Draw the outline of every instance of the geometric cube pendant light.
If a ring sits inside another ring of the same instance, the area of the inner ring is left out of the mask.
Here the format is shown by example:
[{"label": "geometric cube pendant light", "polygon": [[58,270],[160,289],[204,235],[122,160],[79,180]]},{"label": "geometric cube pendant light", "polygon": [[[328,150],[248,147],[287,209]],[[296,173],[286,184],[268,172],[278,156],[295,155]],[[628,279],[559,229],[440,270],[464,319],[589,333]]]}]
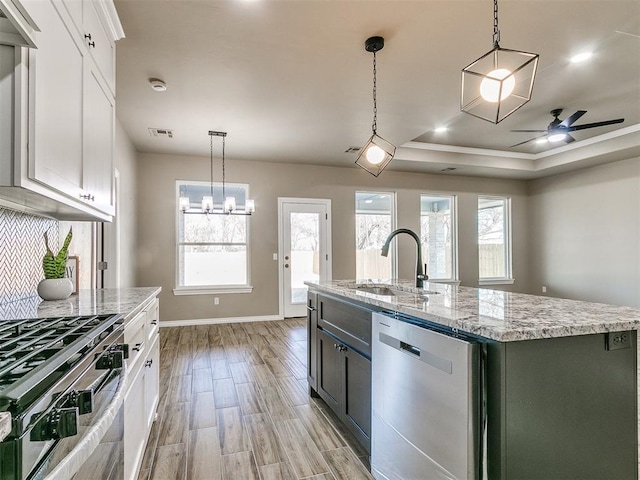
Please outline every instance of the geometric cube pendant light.
[{"label": "geometric cube pendant light", "polygon": [[494,0],[494,18],[493,49],[467,66],[462,70],[461,111],[496,124],[527,103],[531,98],[539,55],[515,50],[504,49],[499,46],[500,34],[498,27],[498,2]]},{"label": "geometric cube pendant light", "polygon": [[380,174],[393,158],[396,148],[395,146],[377,134],[377,100],[376,96],[377,92],[376,71],[376,52],[380,50],[384,47],[384,38],[377,36],[368,38],[365,43],[365,50],[373,53],[373,112],[372,135],[365,145],[360,151],[355,163],[376,177]]}]

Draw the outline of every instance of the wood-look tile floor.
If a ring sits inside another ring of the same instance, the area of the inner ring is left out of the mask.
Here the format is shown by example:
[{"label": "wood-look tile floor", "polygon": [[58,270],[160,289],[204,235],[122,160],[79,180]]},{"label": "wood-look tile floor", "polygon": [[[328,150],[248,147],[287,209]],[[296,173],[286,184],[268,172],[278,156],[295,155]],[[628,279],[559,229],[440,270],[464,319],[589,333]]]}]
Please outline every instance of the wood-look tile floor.
[{"label": "wood-look tile floor", "polygon": [[322,400],[309,397],[306,380],[306,318],[269,322],[164,328],[160,329],[160,399],[157,419],[154,423],[138,480],[348,480],[371,479],[367,455],[352,435],[343,428]]}]

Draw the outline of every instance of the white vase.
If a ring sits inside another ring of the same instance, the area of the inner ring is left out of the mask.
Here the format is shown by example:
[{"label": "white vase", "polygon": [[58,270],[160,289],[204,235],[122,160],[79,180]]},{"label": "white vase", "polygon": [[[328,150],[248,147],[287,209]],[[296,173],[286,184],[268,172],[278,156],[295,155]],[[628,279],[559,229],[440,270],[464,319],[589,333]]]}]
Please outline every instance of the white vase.
[{"label": "white vase", "polygon": [[73,288],[73,284],[69,278],[61,278],[57,279],[44,279],[38,284],[37,291],[39,296],[44,300],[59,300],[68,298],[72,292]]}]

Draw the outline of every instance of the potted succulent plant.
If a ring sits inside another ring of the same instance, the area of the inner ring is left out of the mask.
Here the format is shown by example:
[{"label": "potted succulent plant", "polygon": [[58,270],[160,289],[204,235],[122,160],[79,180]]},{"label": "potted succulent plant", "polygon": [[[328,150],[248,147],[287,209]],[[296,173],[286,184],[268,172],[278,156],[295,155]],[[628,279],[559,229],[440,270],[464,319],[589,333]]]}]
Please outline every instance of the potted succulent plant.
[{"label": "potted succulent plant", "polygon": [[47,250],[42,261],[43,270],[45,278],[38,284],[37,291],[39,296],[45,300],[58,300],[68,298],[73,289],[73,285],[70,279],[65,277],[66,269],[66,264],[68,257],[68,248],[72,238],[72,228],[70,228],[62,247],[55,256],[50,247],[47,232],[44,233],[45,245]]}]

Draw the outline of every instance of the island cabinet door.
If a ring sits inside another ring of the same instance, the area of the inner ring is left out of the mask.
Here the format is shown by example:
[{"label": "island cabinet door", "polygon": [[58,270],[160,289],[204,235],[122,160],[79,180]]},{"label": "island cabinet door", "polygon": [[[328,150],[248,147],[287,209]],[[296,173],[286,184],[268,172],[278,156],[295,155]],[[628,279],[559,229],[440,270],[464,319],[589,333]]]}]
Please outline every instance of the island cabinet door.
[{"label": "island cabinet door", "polygon": [[341,342],[318,328],[317,333],[318,361],[317,380],[318,391],[319,396],[339,415],[342,393],[341,387],[342,381],[342,376],[341,361],[342,353],[339,348]]},{"label": "island cabinet door", "polygon": [[370,451],[371,417],[371,361],[351,348],[345,348],[342,359],[344,376],[343,385],[344,396],[343,400],[344,410],[344,420],[347,426],[363,445]]},{"label": "island cabinet door", "polygon": [[318,388],[317,383],[317,297],[318,297],[317,293],[310,292],[308,295],[307,304],[307,375],[309,387],[316,392]]}]

